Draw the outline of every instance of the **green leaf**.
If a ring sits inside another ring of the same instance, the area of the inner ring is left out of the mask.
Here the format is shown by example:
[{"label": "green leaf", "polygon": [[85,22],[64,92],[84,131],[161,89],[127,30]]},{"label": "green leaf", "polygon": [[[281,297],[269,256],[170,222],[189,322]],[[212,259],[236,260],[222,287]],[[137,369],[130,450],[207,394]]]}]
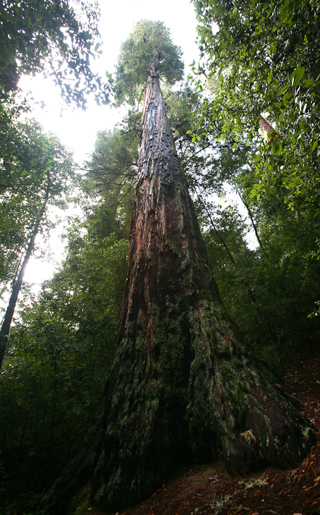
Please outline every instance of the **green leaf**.
[{"label": "green leaf", "polygon": [[295,71],[292,74],[293,86],[296,87],[298,86],[302,79],[304,75],[305,71],[305,67],[299,64]]},{"label": "green leaf", "polygon": [[288,89],[289,87],[290,86],[286,85],[280,90],[280,95],[284,94]]},{"label": "green leaf", "polygon": [[306,79],[305,82],[306,86],[308,86],[308,87],[313,85],[314,84],[314,80],[312,79]]},{"label": "green leaf", "polygon": [[314,142],[312,146],[311,151],[312,153],[316,148],[318,145],[318,140],[317,140],[315,141]]},{"label": "green leaf", "polygon": [[281,155],[283,150],[283,146],[281,142],[279,140],[275,145],[275,152],[277,155]]}]

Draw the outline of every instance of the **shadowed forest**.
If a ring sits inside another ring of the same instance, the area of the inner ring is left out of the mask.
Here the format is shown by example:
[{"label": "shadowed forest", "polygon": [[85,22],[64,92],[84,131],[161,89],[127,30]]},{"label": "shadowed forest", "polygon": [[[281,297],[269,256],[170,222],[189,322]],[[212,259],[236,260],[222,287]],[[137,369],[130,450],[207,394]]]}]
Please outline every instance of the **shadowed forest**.
[{"label": "shadowed forest", "polygon": [[[194,62],[191,75],[184,76],[183,50],[172,42],[170,31],[159,21],[140,20],[123,44],[114,73],[107,72],[104,79],[92,71],[92,60],[100,54],[99,6],[59,1],[5,0],[0,8],[0,289],[1,293],[0,364],[0,515],[110,513],[133,515],[217,514],[315,514],[320,512],[319,394],[320,280],[319,140],[320,128],[320,9],[317,1],[282,0],[275,5],[258,0],[192,0],[198,25],[199,62]],[[112,131],[100,131],[90,157],[80,168],[69,150],[30,116],[30,107],[19,87],[19,78],[40,73],[54,78],[67,105],[84,109],[92,96],[98,104],[126,108],[125,115]],[[37,295],[23,279],[31,255],[44,249],[59,217],[69,220],[63,238],[67,249],[63,261]]]}]

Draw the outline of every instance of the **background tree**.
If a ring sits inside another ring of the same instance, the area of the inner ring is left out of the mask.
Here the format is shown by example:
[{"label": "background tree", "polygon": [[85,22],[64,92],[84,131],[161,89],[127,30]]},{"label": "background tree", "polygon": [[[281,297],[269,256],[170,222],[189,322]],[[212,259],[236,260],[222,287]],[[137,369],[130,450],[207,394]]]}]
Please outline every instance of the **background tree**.
[{"label": "background tree", "polygon": [[127,237],[128,227],[110,211],[102,197],[97,202],[92,195],[85,195],[86,206],[84,220],[74,219],[70,225],[67,236],[67,257],[56,272],[52,280],[45,282],[37,299],[26,298],[26,302],[20,303],[19,318],[12,328],[7,355],[2,371],[0,385],[0,410],[3,415],[0,422],[0,451],[2,463],[0,497],[0,513],[13,514],[20,510],[26,512],[34,512],[38,496],[52,483],[65,465],[80,449],[91,418],[93,409],[104,388],[106,367],[111,363],[114,355],[119,329],[119,320],[127,267]]},{"label": "background tree", "polygon": [[121,123],[112,131],[104,131],[99,133],[95,144],[95,148],[87,165],[89,183],[101,195],[105,198],[110,208],[116,210],[120,208],[130,215],[131,206],[131,202],[137,177],[138,155],[138,150],[140,131],[140,112],[130,111]]},{"label": "background tree", "polygon": [[[220,123],[220,135],[232,137],[237,141],[244,138],[249,143],[255,142],[256,150],[251,166],[258,172],[255,187],[256,194],[262,194],[271,187],[283,189],[285,202],[292,208],[302,200],[312,202],[319,190],[317,153],[319,133],[318,119],[319,99],[318,77],[319,73],[319,17],[317,2],[309,1],[304,3],[283,1],[273,6],[269,6],[259,0],[229,3],[223,1],[207,2],[194,1],[199,22],[199,42],[204,64],[199,69],[200,74],[204,73],[208,78],[213,76],[216,83],[214,95],[203,103],[207,130],[214,132],[213,124]],[[257,140],[257,131],[261,114],[267,118],[275,134],[269,134],[268,143]],[[216,24],[216,29],[212,30],[212,23]]]},{"label": "background tree", "polygon": [[14,132],[10,134],[0,166],[1,170],[0,188],[1,194],[0,212],[1,216],[1,231],[0,261],[2,274],[1,281],[4,293],[8,281],[12,280],[12,289],[9,302],[0,332],[0,362],[2,362],[14,311],[23,280],[25,269],[35,245],[35,238],[40,231],[53,224],[49,221],[48,212],[49,206],[58,204],[62,207],[74,176],[74,165],[71,155],[54,136],[46,136],[36,122],[19,123],[13,127]]},{"label": "background tree", "polygon": [[[307,2],[302,6],[296,2],[281,2],[275,6],[268,6],[258,1],[238,2],[201,2],[195,1],[199,24],[199,44],[203,59],[197,70],[199,79],[195,85],[202,94],[200,113],[195,120],[195,133],[193,138],[218,139],[226,148],[229,155],[239,155],[237,169],[220,154],[216,156],[218,167],[225,170],[223,175],[239,192],[260,243],[254,260],[255,273],[248,276],[252,288],[260,292],[262,303],[273,321],[274,333],[265,332],[276,347],[289,344],[301,345],[305,340],[314,339],[318,330],[316,320],[312,315],[317,309],[319,280],[318,227],[318,123],[316,119],[318,108],[317,80],[319,63],[317,50],[313,53],[310,47],[317,44],[318,11],[315,2]],[[210,192],[210,182],[216,175],[213,169],[207,175],[203,186]],[[270,134],[261,131],[261,114],[271,123],[262,124]],[[242,328],[241,307],[235,318]],[[259,327],[259,317],[253,314],[253,326]],[[255,341],[259,342],[259,336],[254,329]],[[248,268],[243,261],[242,270]]]}]

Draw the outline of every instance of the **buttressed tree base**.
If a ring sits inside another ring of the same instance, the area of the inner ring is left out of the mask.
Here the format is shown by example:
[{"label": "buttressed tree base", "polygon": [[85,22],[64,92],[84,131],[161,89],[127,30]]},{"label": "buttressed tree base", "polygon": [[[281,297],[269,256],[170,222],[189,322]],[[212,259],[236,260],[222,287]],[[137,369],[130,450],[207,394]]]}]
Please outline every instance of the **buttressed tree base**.
[{"label": "buttressed tree base", "polygon": [[207,262],[206,252],[184,178],[181,172],[166,115],[158,77],[156,72],[148,78],[143,114],[138,181],[131,225],[129,245],[129,268],[121,320],[121,330],[119,346],[85,451],[70,466],[53,491],[53,497],[61,510],[67,495],[72,495],[81,484],[92,477],[93,500],[98,506],[109,509],[120,509],[140,501],[150,495],[167,479],[172,468],[189,462],[206,462],[222,458],[230,472],[243,474],[267,466],[287,468],[297,465],[308,454],[314,441],[313,433],[290,396],[281,385],[273,383],[271,378],[254,360],[245,345],[239,340],[236,329],[225,311]]}]

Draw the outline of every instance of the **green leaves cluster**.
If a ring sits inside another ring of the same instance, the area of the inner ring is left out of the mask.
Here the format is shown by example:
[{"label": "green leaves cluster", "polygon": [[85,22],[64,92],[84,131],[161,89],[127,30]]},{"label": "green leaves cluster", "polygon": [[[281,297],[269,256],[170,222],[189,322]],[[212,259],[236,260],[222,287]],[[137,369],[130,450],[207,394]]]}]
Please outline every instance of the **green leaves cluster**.
[{"label": "green leaves cluster", "polygon": [[88,178],[87,188],[90,185],[104,197],[111,209],[115,209],[119,206],[127,205],[132,196],[136,182],[138,166],[138,149],[140,138],[140,126],[141,112],[130,111],[122,122],[112,131],[103,131],[98,133],[94,149],[90,161],[86,164],[88,172],[87,176]]},{"label": "green leaves cluster", "polygon": [[[68,197],[68,193],[75,178],[74,165],[72,155],[61,144],[55,136],[45,134],[37,122],[33,121],[22,122],[9,120],[4,125],[2,117],[2,123],[0,135],[0,147],[2,157],[0,163],[0,283],[4,284],[14,278],[21,256],[25,250],[31,235],[40,216],[42,217],[41,230],[45,231],[45,227],[49,228],[53,223],[47,217],[48,207],[53,205],[63,207]],[[48,205],[43,216],[42,214],[43,208],[48,196]]]},{"label": "green leaves cluster", "polygon": [[218,265],[212,250],[212,263],[226,305],[249,341],[258,343],[268,350],[270,341],[274,349],[285,344],[300,344],[316,334],[315,319],[307,315],[314,313],[319,297],[319,261],[317,237],[319,230],[319,137],[320,23],[318,2],[313,0],[301,3],[295,0],[284,0],[272,5],[261,0],[232,1],[226,0],[194,0],[199,24],[198,29],[201,58],[198,67],[194,66],[195,86],[201,97],[200,109],[194,119],[193,142],[208,141],[217,150],[211,158],[212,168],[206,168],[197,181],[205,199],[224,189],[225,181],[239,192],[251,226],[259,240],[257,249],[249,252],[234,236],[244,234],[235,218],[233,223],[226,226],[227,212],[214,208],[211,217],[216,227],[213,231],[203,207],[199,207],[208,244],[224,253],[224,265]]},{"label": "green leaves cluster", "polygon": [[[289,207],[294,209],[300,198],[310,202],[314,197],[314,192],[319,190],[318,142],[320,133],[319,117],[320,53],[319,29],[320,25],[318,2],[314,0],[301,3],[295,0],[283,0],[274,5],[258,0],[251,0],[230,2],[223,0],[209,1],[194,1],[199,22],[199,41],[203,63],[197,72],[211,78],[211,94],[205,99],[203,107],[203,119],[199,123],[199,131],[255,146],[255,158],[250,165],[257,170],[260,178],[254,191],[259,195],[264,194],[271,184],[274,188],[283,187],[286,191],[285,200]],[[259,133],[259,120],[261,115],[265,116],[273,129],[280,137],[261,140]]]},{"label": "green leaves cluster", "polygon": [[60,88],[61,93],[67,103],[85,107],[87,94],[94,94],[99,102],[104,103],[108,101],[108,87],[97,74],[93,73],[91,66],[92,59],[98,56],[100,51],[99,33],[97,25],[99,17],[99,11],[97,3],[80,1],[68,2],[64,0],[4,0],[0,7],[0,42],[1,46],[0,65],[0,87],[1,97],[6,93],[15,90],[19,79],[22,74],[34,74],[40,72],[52,76]]},{"label": "green leaves cluster", "polygon": [[141,91],[146,82],[149,75],[159,74],[160,78],[171,85],[183,78],[183,73],[184,65],[181,59],[182,55],[181,49],[172,43],[169,31],[162,22],[154,22],[147,20],[142,20],[135,25],[133,30],[126,41],[122,45],[121,50],[116,69],[115,94],[119,103],[126,101],[132,105],[141,97]]},{"label": "green leaves cluster", "polygon": [[[1,377],[0,386],[0,407],[2,415],[0,423],[0,453],[9,480],[0,496],[2,506],[6,495],[8,504],[13,503],[12,512],[8,508],[7,513],[14,513],[17,497],[24,492],[35,492],[49,487],[69,459],[80,450],[94,407],[102,392],[117,343],[121,307],[127,269],[127,257],[128,241],[123,235],[127,230],[103,202],[94,202],[87,197],[86,218],[82,221],[75,219],[69,229],[68,236],[67,257],[51,281],[44,282],[38,299],[20,308],[19,321],[12,329],[8,354]],[[22,474],[27,471],[27,478]]]}]

